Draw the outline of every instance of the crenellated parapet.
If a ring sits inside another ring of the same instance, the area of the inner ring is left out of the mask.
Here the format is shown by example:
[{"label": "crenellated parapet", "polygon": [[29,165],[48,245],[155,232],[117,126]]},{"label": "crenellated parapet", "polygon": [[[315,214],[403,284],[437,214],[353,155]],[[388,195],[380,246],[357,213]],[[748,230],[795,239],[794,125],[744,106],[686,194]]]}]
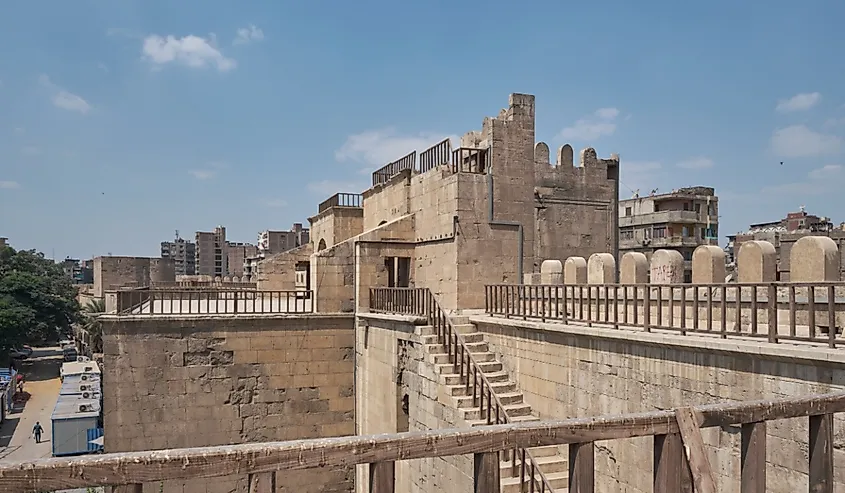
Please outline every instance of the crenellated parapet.
[{"label": "crenellated parapet", "polygon": [[547,144],[543,142],[539,142],[535,145],[534,154],[535,176],[537,181],[537,185],[543,187],[554,187],[561,186],[568,187],[575,183],[600,183],[615,180],[618,175],[619,157],[613,153],[609,159],[599,159],[594,148],[586,148],[580,152],[578,166],[574,165],[574,154],[572,146],[568,144],[559,147],[555,164],[550,163],[550,150]]}]

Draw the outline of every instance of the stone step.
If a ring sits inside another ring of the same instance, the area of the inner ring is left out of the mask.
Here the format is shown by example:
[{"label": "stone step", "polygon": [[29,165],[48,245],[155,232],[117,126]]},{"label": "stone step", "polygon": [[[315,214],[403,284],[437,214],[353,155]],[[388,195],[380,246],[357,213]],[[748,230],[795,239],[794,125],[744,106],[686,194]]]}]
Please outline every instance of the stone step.
[{"label": "stone step", "polygon": [[421,336],[427,336],[436,335],[434,327],[430,325],[422,325],[420,326],[415,326],[414,331],[416,335]]},{"label": "stone step", "polygon": [[[479,362],[477,367],[486,374],[489,372],[499,372],[503,370],[503,365],[497,361],[486,361],[484,362]],[[435,364],[435,368],[438,373],[444,374],[451,374],[460,375],[454,369],[453,363],[442,363],[440,364]]]},{"label": "stone step", "polygon": [[[491,380],[490,384],[494,392],[498,394],[501,393],[516,392],[516,384],[509,380],[502,380],[504,381],[492,382]],[[464,396],[472,394],[472,387],[467,388],[466,383],[459,383],[456,385],[446,385],[447,389],[447,394],[454,396]]]},{"label": "stone step", "polygon": [[467,323],[461,324],[453,324],[453,328],[457,331],[456,332],[460,334],[464,334],[477,333],[476,325]]},{"label": "stone step", "polygon": [[[484,373],[490,383],[508,382],[510,381],[510,377],[508,373],[503,371],[485,371]],[[450,386],[465,385],[465,379],[461,377],[458,373],[444,373],[442,374],[445,385]]]},{"label": "stone step", "polygon": [[[505,412],[508,414],[509,418],[514,418],[520,416],[527,416],[531,415],[531,406],[523,402],[518,404],[504,405]],[[464,412],[464,419],[468,422],[473,422],[477,421],[483,424],[486,424],[487,403],[485,398],[485,408],[483,416],[481,413],[480,408],[464,408],[460,409]],[[491,419],[494,419],[495,415],[495,406],[491,412]],[[471,426],[478,426],[476,423]],[[518,420],[512,419],[513,422]]]},{"label": "stone step", "polygon": [[[486,352],[490,349],[488,343],[484,341],[479,341],[475,342],[466,342],[465,346],[472,354]],[[447,350],[445,345],[438,343],[433,344],[426,344],[426,351],[430,354],[446,354]]]},{"label": "stone step", "polygon": [[[568,471],[548,474],[544,472],[546,478],[555,492],[566,491],[568,488]],[[520,493],[521,491],[519,477],[500,477],[501,493]],[[529,487],[526,483],[525,491],[530,491]],[[539,487],[535,487],[535,491],[539,491]],[[539,482],[539,474],[536,477]]]},{"label": "stone step", "polygon": [[[497,393],[496,395],[504,406],[519,404],[523,403],[523,394],[520,392],[508,392],[504,393]],[[455,397],[456,405],[459,409],[477,407],[478,399],[480,396],[475,399],[470,395],[460,396]],[[486,396],[484,396],[485,400]]]},{"label": "stone step", "polygon": [[[428,335],[420,335],[420,340],[422,344],[429,345],[436,344],[440,344],[439,336],[435,334],[430,334]],[[478,332],[470,334],[464,334],[463,337],[466,343],[480,342],[484,342],[484,337],[482,333]]]},{"label": "stone step", "polygon": [[[519,423],[535,421],[539,421],[539,418],[530,414],[520,415],[510,416],[510,421],[514,423]],[[471,419],[465,418],[466,423],[471,427],[482,426],[486,426],[487,424],[486,419]]]},{"label": "stone step", "polygon": [[[540,471],[547,475],[559,472],[568,472],[568,462],[567,458],[561,455],[540,456],[534,454],[532,449],[532,454],[537,465]],[[518,456],[516,463],[516,474],[514,475],[511,461],[500,461],[500,474],[501,478],[519,476],[521,464],[521,456]],[[529,467],[530,461],[526,461],[526,468]]]},{"label": "stone step", "polygon": [[458,324],[462,325],[465,324],[469,324],[469,316],[465,316],[457,315],[455,316],[451,316],[449,317],[450,321],[454,324]]},{"label": "stone step", "polygon": [[[452,356],[445,353],[441,354],[429,354],[428,358],[430,362],[437,364],[453,363]],[[495,361],[495,354],[488,352],[482,352],[473,354],[473,358],[476,363],[480,364],[486,362],[491,362]]]}]

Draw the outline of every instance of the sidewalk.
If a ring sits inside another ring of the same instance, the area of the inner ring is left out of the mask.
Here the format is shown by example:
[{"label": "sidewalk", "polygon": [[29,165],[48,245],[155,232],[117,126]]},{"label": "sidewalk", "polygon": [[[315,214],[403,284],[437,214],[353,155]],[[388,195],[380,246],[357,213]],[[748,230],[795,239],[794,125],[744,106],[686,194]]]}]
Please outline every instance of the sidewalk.
[{"label": "sidewalk", "polygon": [[[24,461],[52,457],[51,436],[51,416],[57,400],[61,385],[59,374],[62,357],[60,349],[56,347],[49,348],[36,348],[32,356],[21,364],[21,370],[25,377],[24,391],[31,395],[22,410],[19,406],[8,415],[0,430],[0,461]],[[41,443],[36,444],[31,432],[36,422],[40,422],[44,430]]]}]

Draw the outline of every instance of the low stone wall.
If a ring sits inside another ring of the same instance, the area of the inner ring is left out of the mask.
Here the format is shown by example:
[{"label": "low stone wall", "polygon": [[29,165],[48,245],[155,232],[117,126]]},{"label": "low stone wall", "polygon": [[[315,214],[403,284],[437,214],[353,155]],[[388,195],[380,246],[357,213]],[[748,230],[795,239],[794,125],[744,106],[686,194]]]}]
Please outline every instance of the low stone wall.
[{"label": "low stone wall", "polygon": [[[354,435],[354,317],[342,314],[301,315],[155,316],[104,316],[104,405],[105,447],[108,453]],[[278,491],[315,492],[348,492],[353,490],[353,467],[277,473]],[[207,493],[246,491],[246,477],[232,477],[164,483],[164,492]],[[159,492],[159,484],[145,486],[145,491]]]},{"label": "low stone wall", "polygon": [[[510,320],[488,317],[475,317],[470,319],[485,334],[492,347],[516,380],[528,403],[544,418],[559,419],[639,412],[735,400],[774,399],[835,391],[845,389],[845,351],[816,346],[803,346],[697,336],[687,336]],[[768,491],[779,493],[806,491],[808,480],[808,430],[806,418],[768,422]],[[646,438],[598,442],[596,456],[597,491],[652,492],[652,474],[649,457],[653,455],[653,438]],[[719,491],[739,491],[740,465],[740,435],[737,429],[709,429],[703,431],[713,469],[718,476]],[[845,454],[840,448],[845,442],[843,416],[837,416],[835,430],[837,490],[845,485]]]},{"label": "low stone wall", "polygon": [[[356,344],[356,392],[358,397],[356,404],[357,427],[356,434],[360,435],[455,428],[466,426],[456,409],[439,402],[438,396],[442,390],[433,364],[427,361],[420,337],[414,334],[415,324],[424,324],[423,320],[413,317],[359,313]],[[396,492],[432,493],[472,491],[472,456],[455,456],[443,458],[429,458],[395,462]],[[368,492],[368,468],[360,465],[356,478],[356,491],[362,493]],[[403,411],[403,396],[407,396],[407,415]]]}]

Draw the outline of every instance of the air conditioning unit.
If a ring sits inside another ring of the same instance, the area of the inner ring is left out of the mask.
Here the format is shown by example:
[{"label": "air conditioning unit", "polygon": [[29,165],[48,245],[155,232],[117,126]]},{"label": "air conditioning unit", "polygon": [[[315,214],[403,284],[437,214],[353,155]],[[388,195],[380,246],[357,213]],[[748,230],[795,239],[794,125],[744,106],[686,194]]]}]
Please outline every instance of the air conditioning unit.
[{"label": "air conditioning unit", "polygon": [[88,380],[88,376],[86,375],[82,375],[81,378],[82,381],[86,381]]},{"label": "air conditioning unit", "polygon": [[84,371],[89,372],[93,371],[93,367],[89,366],[85,366],[87,367],[84,367]]},{"label": "air conditioning unit", "polygon": [[85,391],[90,390],[90,386],[86,385],[80,385],[79,389],[81,390],[79,391]]},{"label": "air conditioning unit", "polygon": [[83,404],[79,406],[79,412],[90,412],[94,411],[94,407],[90,405],[84,404]]},{"label": "air conditioning unit", "polygon": [[90,393],[88,392],[83,392],[82,395],[83,398],[88,399],[90,397]]}]

